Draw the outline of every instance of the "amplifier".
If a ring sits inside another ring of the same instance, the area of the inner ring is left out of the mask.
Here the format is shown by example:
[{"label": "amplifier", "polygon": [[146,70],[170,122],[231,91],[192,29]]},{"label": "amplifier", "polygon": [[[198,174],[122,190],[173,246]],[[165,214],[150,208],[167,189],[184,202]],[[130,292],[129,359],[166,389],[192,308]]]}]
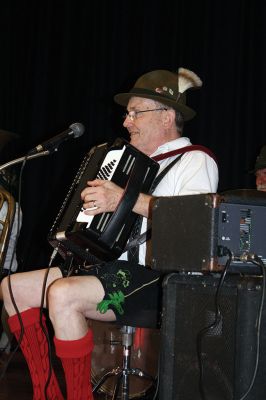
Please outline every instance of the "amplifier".
[{"label": "amplifier", "polygon": [[[215,273],[208,273],[201,275],[195,275],[175,272],[167,275],[163,283],[163,302],[161,336],[160,372],[159,379],[160,383],[159,400],[202,400],[201,386],[204,392],[206,400],[261,400],[265,398],[266,339],[266,316],[265,301],[262,311],[260,307],[264,290],[263,278],[259,276],[252,276],[237,274],[228,274],[222,285],[218,302],[216,296],[221,274]],[[217,307],[216,300],[219,306],[219,319],[216,319]],[[253,384],[249,394],[245,396],[252,382]],[[258,319],[262,321],[258,331]],[[253,382],[254,371],[257,375]]]},{"label": "amplifier", "polygon": [[234,272],[260,273],[260,268],[251,262],[236,260],[248,253],[255,253],[265,264],[266,260],[266,193],[253,190],[242,189],[218,194],[201,194],[159,198],[154,202],[152,220],[152,265],[154,269],[164,271],[219,271],[223,269],[228,258],[224,250],[228,249],[235,256],[229,269]]}]

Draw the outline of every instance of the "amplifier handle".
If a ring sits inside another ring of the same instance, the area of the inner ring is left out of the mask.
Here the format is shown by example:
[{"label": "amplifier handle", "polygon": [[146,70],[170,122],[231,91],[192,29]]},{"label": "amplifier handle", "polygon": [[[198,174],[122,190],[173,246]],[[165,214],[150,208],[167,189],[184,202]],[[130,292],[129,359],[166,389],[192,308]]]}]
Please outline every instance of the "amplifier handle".
[{"label": "amplifier handle", "polygon": [[103,233],[98,241],[109,246],[107,247],[113,247],[116,241],[118,235],[126,219],[130,214],[136,202],[142,187],[143,182],[147,173],[147,162],[139,153],[133,167],[126,186],[121,200],[115,211],[113,213],[106,229]]}]

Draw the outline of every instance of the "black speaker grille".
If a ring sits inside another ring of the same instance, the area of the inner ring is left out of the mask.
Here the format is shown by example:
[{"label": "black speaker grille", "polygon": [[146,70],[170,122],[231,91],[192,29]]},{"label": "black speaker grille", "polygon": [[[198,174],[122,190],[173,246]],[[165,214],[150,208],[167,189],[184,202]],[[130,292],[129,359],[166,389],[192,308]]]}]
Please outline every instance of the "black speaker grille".
[{"label": "black speaker grille", "polygon": [[248,278],[248,284],[237,276],[229,277],[223,284],[219,301],[220,319],[213,329],[205,329],[215,322],[216,311],[215,298],[220,276],[199,276],[175,273],[167,277],[164,284],[164,291],[162,329],[162,340],[160,378],[160,400],[201,400],[199,385],[200,379],[200,373],[197,340],[200,336],[201,363],[203,373],[201,382],[207,400],[227,400],[238,399],[248,387],[254,369],[256,350],[256,326],[257,315],[261,294],[260,285],[256,284],[259,278],[251,285]]}]

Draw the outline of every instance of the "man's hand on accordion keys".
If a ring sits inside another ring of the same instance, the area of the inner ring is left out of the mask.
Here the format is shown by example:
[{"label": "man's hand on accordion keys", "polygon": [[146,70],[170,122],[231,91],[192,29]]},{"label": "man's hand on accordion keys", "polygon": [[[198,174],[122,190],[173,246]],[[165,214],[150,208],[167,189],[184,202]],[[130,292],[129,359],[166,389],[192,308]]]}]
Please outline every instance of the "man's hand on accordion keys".
[{"label": "man's hand on accordion keys", "polygon": [[81,198],[83,201],[83,208],[85,209],[84,213],[88,215],[94,215],[105,212],[114,212],[120,201],[122,197],[124,190],[120,187],[111,181],[107,180],[103,180],[95,179],[95,180],[87,182],[88,186],[81,193]]}]

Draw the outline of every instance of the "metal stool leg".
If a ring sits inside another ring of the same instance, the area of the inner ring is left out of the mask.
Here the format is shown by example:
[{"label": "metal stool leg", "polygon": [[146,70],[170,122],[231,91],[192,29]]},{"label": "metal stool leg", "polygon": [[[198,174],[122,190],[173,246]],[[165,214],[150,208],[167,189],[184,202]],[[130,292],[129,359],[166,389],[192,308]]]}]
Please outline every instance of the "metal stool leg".
[{"label": "metal stool leg", "polygon": [[123,336],[122,334],[123,356],[122,381],[122,388],[121,399],[124,400],[128,400],[129,398],[129,374],[131,373],[130,366],[131,347],[133,343],[133,336],[135,329],[129,326],[125,326],[121,329]]},{"label": "metal stool leg", "polygon": [[111,370],[106,372],[94,386],[93,389],[93,393],[96,393],[109,377],[116,376],[117,380],[112,396],[112,400],[117,400],[118,396],[120,388],[121,388],[121,400],[129,400],[130,396],[129,391],[129,376],[132,375],[138,376],[138,377],[150,380],[155,383],[155,379],[141,370],[137,368],[134,369],[130,368],[131,349],[133,342],[133,335],[135,331],[135,328],[128,326],[123,326],[121,329],[122,334],[123,356],[122,363],[122,367],[117,367]]}]

